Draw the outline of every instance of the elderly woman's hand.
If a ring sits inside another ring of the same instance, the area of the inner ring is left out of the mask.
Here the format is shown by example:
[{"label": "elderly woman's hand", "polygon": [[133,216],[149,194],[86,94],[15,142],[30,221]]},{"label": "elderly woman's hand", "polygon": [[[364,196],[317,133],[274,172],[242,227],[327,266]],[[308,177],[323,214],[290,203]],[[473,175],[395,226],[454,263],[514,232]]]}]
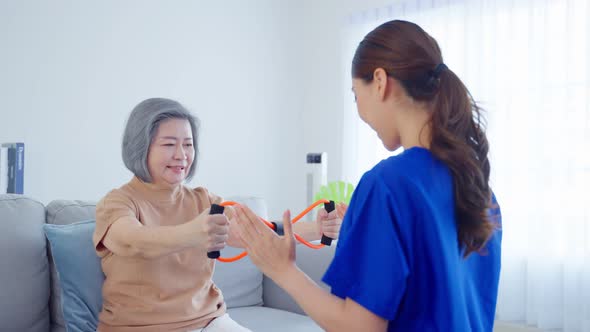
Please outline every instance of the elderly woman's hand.
[{"label": "elderly woman's hand", "polygon": [[196,218],[192,222],[194,225],[195,235],[198,239],[200,246],[208,252],[213,251],[219,251],[225,247],[229,236],[229,223],[227,217],[223,214],[218,214],[210,215],[210,209],[206,209]]},{"label": "elderly woman's hand", "polygon": [[338,239],[342,221],[347,208],[347,205],[343,203],[336,204],[336,210],[329,213],[324,209],[319,209],[316,220],[316,227],[320,238],[323,234],[333,239]]}]

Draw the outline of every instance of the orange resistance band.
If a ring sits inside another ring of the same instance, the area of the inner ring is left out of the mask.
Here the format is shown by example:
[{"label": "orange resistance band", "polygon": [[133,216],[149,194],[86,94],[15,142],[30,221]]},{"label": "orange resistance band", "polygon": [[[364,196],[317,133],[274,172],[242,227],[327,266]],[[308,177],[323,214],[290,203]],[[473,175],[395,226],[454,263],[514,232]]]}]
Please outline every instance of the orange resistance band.
[{"label": "orange resistance band", "polygon": [[[315,202],[299,214],[294,218],[292,220],[292,224],[294,224],[300,220],[304,216],[320,204],[328,203],[331,201],[324,199],[322,199]],[[246,250],[240,254],[236,256],[227,258],[221,257],[216,258],[218,261],[227,263],[236,261],[243,258],[247,255]],[[315,249],[319,249],[325,246],[324,244],[315,245],[307,241],[297,234],[294,234],[295,238],[300,242],[309,247]],[[220,204],[222,206],[226,206],[239,205],[239,203],[232,201],[227,201]],[[267,226],[274,230],[275,230],[275,226],[271,223],[259,217]]]}]

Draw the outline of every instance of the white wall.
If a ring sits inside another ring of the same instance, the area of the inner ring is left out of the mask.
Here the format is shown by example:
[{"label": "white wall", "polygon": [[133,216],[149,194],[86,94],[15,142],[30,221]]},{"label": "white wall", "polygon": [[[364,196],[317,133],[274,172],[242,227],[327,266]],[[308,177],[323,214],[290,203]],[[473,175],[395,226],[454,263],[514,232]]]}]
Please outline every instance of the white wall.
[{"label": "white wall", "polygon": [[352,101],[354,97],[351,91],[350,63],[343,61],[344,42],[349,40],[344,35],[347,31],[349,14],[368,7],[370,0],[325,0],[319,1],[307,0],[304,10],[305,16],[304,34],[305,50],[304,117],[303,130],[305,139],[304,148],[306,152],[328,152],[328,181],[346,180],[354,181],[348,178],[344,179],[344,170],[347,166],[342,164],[346,159],[344,154],[358,155],[355,151],[347,146],[346,141],[351,139],[348,132],[343,131],[344,121],[361,121],[356,113],[356,109],[344,104],[346,100]]},{"label": "white wall", "polygon": [[[342,54],[346,51],[351,52],[364,35],[359,33],[349,22],[351,14],[357,15],[363,13],[370,17],[375,14],[373,9],[394,4],[399,0],[306,0],[304,10],[304,52],[305,68],[304,93],[304,150],[313,152],[326,151],[329,157],[328,181],[343,180],[354,182],[358,181],[360,175],[372,167],[376,156],[384,158],[392,154],[385,150],[374,132],[366,125],[362,124],[355,107],[352,103],[354,96],[351,91],[350,62],[344,58],[352,58],[353,54]],[[351,43],[350,33],[358,36],[358,41]],[[353,126],[352,122],[360,122],[360,127]],[[358,139],[364,139],[360,143],[361,148],[357,148]],[[345,164],[347,160],[353,160],[353,163]],[[363,134],[359,137],[358,130],[362,130]],[[373,136],[367,138],[365,132]],[[342,130],[346,127],[347,131]]]},{"label": "white wall", "polygon": [[133,106],[145,98],[159,96],[177,99],[189,107],[201,120],[201,151],[197,175],[191,185],[203,185],[220,195],[248,194],[267,198],[272,217],[278,217],[284,208],[300,209],[304,203],[303,165],[306,147],[302,138],[304,99],[302,61],[303,32],[300,28],[303,15],[303,3],[288,0],[224,1],[70,1],[1,1],[0,7],[0,142],[22,141],[26,143],[25,193],[46,203],[54,199],[78,199],[97,200],[109,190],[126,182],[131,176],[120,160],[120,142],[125,120]]},{"label": "white wall", "polygon": [[309,0],[304,3],[305,23],[302,28],[305,36],[305,52],[303,56],[305,65],[304,98],[304,120],[303,124],[304,142],[304,148],[306,152],[328,152],[328,181],[342,180],[342,127],[343,95],[348,92],[343,90],[343,80],[347,79],[343,74],[341,56],[341,28],[343,24],[344,11],[343,2],[338,0],[327,0],[317,1]]}]

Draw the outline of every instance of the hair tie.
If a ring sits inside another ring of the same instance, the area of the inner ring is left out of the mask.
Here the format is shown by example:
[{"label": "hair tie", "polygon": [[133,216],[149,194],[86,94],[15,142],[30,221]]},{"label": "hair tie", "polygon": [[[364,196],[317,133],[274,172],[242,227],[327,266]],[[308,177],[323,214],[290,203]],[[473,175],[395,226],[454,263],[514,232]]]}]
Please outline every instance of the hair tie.
[{"label": "hair tie", "polygon": [[432,72],[432,74],[431,74],[433,78],[437,79],[439,78],[441,73],[448,68],[444,63],[439,63]]}]

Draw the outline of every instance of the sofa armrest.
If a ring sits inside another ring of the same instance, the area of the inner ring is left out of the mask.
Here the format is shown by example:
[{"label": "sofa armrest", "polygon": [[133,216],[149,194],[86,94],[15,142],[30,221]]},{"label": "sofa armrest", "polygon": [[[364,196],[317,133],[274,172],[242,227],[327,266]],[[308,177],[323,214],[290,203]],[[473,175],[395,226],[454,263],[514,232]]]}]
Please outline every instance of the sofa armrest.
[{"label": "sofa armrest", "polygon": [[[336,242],[332,242],[332,246],[327,246],[318,250],[312,249],[299,243],[296,248],[296,259],[298,267],[323,288],[329,291],[329,287],[320,280],[322,278],[333,258],[335,250]],[[283,290],[274,283],[271,279],[264,276],[263,281],[263,296],[264,306],[288,311],[301,314],[305,314],[298,304]]]}]

